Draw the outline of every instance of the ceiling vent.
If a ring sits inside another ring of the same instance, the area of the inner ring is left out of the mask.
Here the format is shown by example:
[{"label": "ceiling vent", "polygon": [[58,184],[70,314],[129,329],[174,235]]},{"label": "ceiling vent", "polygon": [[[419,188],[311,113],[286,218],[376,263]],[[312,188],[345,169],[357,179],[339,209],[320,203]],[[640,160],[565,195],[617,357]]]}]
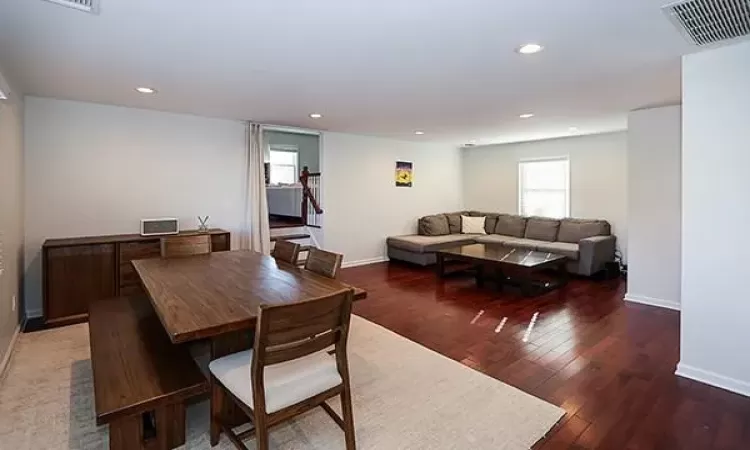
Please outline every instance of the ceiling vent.
[{"label": "ceiling vent", "polygon": [[664,6],[664,11],[687,39],[698,46],[705,46],[750,35],[750,0],[683,0]]},{"label": "ceiling vent", "polygon": [[63,6],[74,9],[94,14],[98,14],[99,10],[99,0],[46,0],[46,1]]}]

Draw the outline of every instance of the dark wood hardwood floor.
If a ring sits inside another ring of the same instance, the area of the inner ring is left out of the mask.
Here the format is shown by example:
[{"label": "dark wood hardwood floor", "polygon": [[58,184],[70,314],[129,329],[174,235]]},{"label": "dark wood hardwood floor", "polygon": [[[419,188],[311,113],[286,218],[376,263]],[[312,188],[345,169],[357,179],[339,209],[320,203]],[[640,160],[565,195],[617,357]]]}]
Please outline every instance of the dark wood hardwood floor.
[{"label": "dark wood hardwood floor", "polygon": [[674,371],[679,358],[679,312],[623,302],[625,284],[622,280],[600,281],[574,279],[562,290],[530,299],[513,292],[497,292],[491,285],[479,290],[471,277],[456,277],[438,281],[431,269],[398,263],[383,263],[343,270],[339,279],[368,290],[368,299],[355,305],[355,313],[464,364],[563,408],[568,413],[535,449],[655,449],[750,449],[750,398],[745,397],[675,376]]}]

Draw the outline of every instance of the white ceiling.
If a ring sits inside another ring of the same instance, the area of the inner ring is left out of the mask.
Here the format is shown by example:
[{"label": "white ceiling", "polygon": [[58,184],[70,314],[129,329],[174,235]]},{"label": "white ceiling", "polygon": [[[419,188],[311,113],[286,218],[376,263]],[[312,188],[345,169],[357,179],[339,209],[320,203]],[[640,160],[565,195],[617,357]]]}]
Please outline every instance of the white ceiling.
[{"label": "white ceiling", "polygon": [[[667,0],[125,0],[101,0],[100,15],[83,13],[40,0],[0,0],[0,67],[26,94],[104,103],[413,140],[445,141],[461,144],[475,138],[481,143],[516,141],[568,135],[571,125],[588,134],[625,128],[627,111],[645,106],[680,102],[680,55],[693,51],[659,9]],[[545,45],[545,52],[529,56],[518,55],[513,49],[528,41]],[[155,86],[159,94],[148,96],[134,92],[135,86]],[[536,117],[522,121],[518,114],[533,112]],[[309,119],[310,112],[324,113],[324,119]],[[425,130],[425,136],[414,136],[414,130]]]}]

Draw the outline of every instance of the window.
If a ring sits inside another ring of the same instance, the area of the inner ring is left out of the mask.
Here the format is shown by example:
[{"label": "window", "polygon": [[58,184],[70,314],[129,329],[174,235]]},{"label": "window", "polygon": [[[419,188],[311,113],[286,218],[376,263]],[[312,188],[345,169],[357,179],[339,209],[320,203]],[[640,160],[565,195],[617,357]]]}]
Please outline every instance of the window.
[{"label": "window", "polygon": [[556,158],[550,159],[523,161],[519,162],[519,214],[527,216],[538,216],[556,218],[568,217],[570,208],[569,193],[569,162],[567,158]]},{"label": "window", "polygon": [[293,184],[297,183],[299,175],[298,164],[298,154],[296,151],[284,150],[278,150],[270,149],[270,182],[272,185],[279,184]]}]

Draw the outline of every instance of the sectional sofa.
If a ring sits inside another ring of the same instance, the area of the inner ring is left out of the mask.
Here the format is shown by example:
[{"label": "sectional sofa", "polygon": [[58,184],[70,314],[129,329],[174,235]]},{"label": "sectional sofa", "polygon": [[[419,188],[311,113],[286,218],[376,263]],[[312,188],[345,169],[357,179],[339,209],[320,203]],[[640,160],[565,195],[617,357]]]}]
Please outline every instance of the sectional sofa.
[{"label": "sectional sofa", "polygon": [[[615,260],[616,238],[611,233],[610,224],[606,221],[568,218],[559,220],[539,217],[526,217],[508,214],[488,213],[473,211],[456,212],[426,216],[418,220],[418,235],[394,236],[387,239],[388,255],[390,259],[406,261],[422,265],[430,265],[436,262],[435,250],[473,243],[494,244],[566,255],[569,259],[567,266],[569,272],[581,275],[590,276],[603,269],[605,264]],[[461,216],[485,217],[484,234],[462,234]]]}]

